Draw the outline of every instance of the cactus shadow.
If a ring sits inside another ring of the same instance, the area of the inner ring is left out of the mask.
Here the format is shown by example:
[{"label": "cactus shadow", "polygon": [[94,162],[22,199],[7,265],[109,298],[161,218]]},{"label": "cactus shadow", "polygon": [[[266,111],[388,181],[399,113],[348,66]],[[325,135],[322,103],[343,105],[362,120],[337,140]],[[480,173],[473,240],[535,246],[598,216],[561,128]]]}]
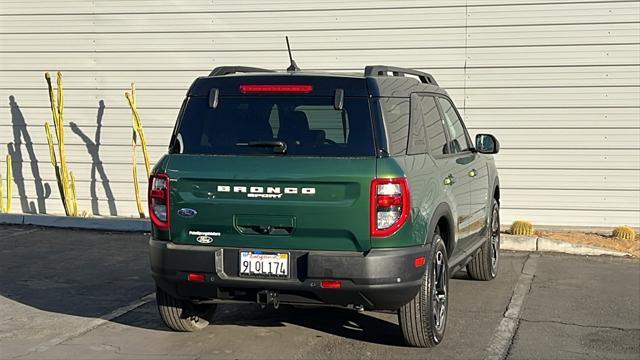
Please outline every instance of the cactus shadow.
[{"label": "cactus shadow", "polygon": [[[46,200],[51,194],[51,189],[50,185],[42,180],[39,169],[39,162],[36,156],[32,139],[24,116],[14,96],[10,95],[9,100],[13,137],[13,141],[7,145],[8,154],[12,156],[12,169],[14,181],[15,182],[22,212],[36,214],[47,214]],[[33,179],[36,195],[35,201],[30,201],[27,192],[24,174],[22,165],[25,161],[25,154],[22,153],[25,152],[29,162]]]},{"label": "cactus shadow", "polygon": [[103,165],[100,155],[101,138],[103,118],[105,108],[104,101],[100,99],[96,120],[96,130],[93,140],[85,134],[75,122],[69,122],[72,132],[79,136],[85,144],[86,148],[90,155],[92,160],[90,180],[90,188],[92,212],[95,215],[100,215],[100,211],[99,200],[97,192],[98,182],[96,175],[98,175],[106,196],[109,209],[110,216],[117,216],[117,210],[113,193],[111,188],[109,179]]}]

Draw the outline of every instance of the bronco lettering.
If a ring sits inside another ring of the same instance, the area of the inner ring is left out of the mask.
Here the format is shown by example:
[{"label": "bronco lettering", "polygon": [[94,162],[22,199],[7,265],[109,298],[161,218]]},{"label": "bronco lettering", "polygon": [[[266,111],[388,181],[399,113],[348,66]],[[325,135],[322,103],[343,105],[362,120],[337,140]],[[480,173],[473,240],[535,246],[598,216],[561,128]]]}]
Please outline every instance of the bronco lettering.
[{"label": "bronco lettering", "polygon": [[316,195],[316,188],[312,187],[304,187],[300,188],[296,187],[283,187],[285,188],[266,186],[268,187],[260,186],[251,186],[249,187],[245,186],[217,185],[217,192],[232,193],[246,193],[249,198],[281,198],[283,194],[291,194]]}]

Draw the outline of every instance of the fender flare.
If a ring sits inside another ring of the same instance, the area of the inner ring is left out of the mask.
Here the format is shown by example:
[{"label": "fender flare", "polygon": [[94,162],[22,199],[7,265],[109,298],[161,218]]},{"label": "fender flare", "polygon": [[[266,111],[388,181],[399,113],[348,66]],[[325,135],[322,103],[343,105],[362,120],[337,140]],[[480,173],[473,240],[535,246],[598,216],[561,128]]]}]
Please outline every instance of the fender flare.
[{"label": "fender flare", "polygon": [[[499,191],[500,184],[499,181],[499,177],[496,175],[495,179],[494,179],[490,196],[490,204],[492,200],[493,199],[497,189]],[[499,199],[498,202],[499,203],[500,203]]]},{"label": "fender flare", "polygon": [[435,230],[437,226],[439,220],[443,217],[447,219],[449,226],[448,232],[450,237],[446,240],[447,251],[450,255],[454,248],[456,240],[455,223],[451,210],[448,204],[443,202],[438,205],[432,215],[428,228],[428,240],[429,245],[434,245],[430,243],[432,242],[431,237]]}]

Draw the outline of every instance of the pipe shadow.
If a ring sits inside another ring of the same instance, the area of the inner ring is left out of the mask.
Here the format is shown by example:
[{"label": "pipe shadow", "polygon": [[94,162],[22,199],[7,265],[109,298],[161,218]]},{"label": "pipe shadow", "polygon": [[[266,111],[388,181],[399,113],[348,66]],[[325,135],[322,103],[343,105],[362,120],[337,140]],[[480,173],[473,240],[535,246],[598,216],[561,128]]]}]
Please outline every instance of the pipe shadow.
[{"label": "pipe shadow", "polygon": [[[45,200],[51,195],[51,188],[48,183],[44,183],[40,175],[39,168],[39,163],[34,150],[32,138],[28,131],[28,127],[21,109],[12,94],[9,99],[13,137],[13,142],[7,145],[8,154],[12,156],[12,169],[14,181],[16,185],[21,207],[22,213],[43,214],[47,213]],[[30,201],[27,194],[25,180],[22,165],[25,160],[23,156],[23,148],[26,151],[32,174],[36,193],[36,202]]]},{"label": "pipe shadow", "polygon": [[117,211],[115,202],[115,198],[112,191],[109,180],[100,157],[101,136],[102,124],[105,106],[103,100],[100,100],[96,120],[96,131],[93,139],[89,138],[74,122],[70,122],[71,130],[82,139],[91,157],[92,162],[91,169],[91,182],[90,187],[92,211],[94,215],[100,215],[99,204],[97,190],[97,182],[96,173],[98,173],[108,202],[109,212],[110,216],[117,216]]}]

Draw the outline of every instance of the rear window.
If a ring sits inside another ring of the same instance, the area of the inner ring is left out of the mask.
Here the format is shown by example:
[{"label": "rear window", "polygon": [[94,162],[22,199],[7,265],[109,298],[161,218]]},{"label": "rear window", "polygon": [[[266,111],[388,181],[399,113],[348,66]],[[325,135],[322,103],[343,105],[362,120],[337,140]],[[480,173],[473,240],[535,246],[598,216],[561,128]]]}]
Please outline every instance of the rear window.
[{"label": "rear window", "polygon": [[246,146],[250,143],[274,141],[283,141],[287,147],[286,155],[354,157],[375,155],[373,136],[368,100],[364,98],[345,98],[343,110],[336,110],[333,105],[333,98],[286,96],[240,96],[238,97],[221,97],[215,110],[209,107],[208,99],[203,97],[194,97],[189,99],[179,123],[176,139],[180,142],[180,152],[188,154],[238,155],[274,154],[273,147]]}]

